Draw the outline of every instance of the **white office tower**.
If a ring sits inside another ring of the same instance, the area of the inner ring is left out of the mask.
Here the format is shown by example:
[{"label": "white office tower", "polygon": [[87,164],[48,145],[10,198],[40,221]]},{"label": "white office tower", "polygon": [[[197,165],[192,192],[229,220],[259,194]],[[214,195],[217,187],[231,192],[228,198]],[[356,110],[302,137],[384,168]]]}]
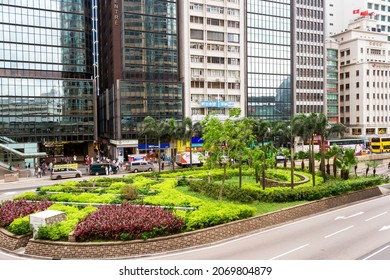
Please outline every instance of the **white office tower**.
[{"label": "white office tower", "polygon": [[390,109],[390,42],[387,41],[387,34],[381,31],[380,22],[368,17],[360,17],[350,24],[346,30],[331,37],[339,44],[339,88],[340,122],[349,127],[349,136],[370,138],[376,136],[384,136],[389,135],[390,130],[390,117],[388,113]]},{"label": "white office tower", "polygon": [[326,8],[327,35],[334,35],[346,29],[349,23],[362,16],[371,18],[377,20],[381,31],[387,33],[387,40],[390,41],[390,1],[386,0],[325,0]]},{"label": "white office tower", "polygon": [[179,37],[180,69],[180,78],[183,83],[184,93],[184,115],[192,118],[194,122],[202,120],[207,115],[216,114],[221,120],[226,119],[231,108],[240,108],[242,116],[246,115],[245,80],[245,32],[244,5],[245,1],[241,0],[193,0],[189,1],[179,1],[178,5],[180,33]]},{"label": "white office tower", "polygon": [[296,22],[295,47],[296,51],[295,62],[296,68],[295,113],[318,113],[325,112],[325,103],[326,99],[324,94],[325,90],[324,77],[325,77],[324,64],[324,56],[325,52],[324,47],[325,42],[324,23],[324,4],[323,0],[316,0],[312,1],[306,0],[296,0]]}]

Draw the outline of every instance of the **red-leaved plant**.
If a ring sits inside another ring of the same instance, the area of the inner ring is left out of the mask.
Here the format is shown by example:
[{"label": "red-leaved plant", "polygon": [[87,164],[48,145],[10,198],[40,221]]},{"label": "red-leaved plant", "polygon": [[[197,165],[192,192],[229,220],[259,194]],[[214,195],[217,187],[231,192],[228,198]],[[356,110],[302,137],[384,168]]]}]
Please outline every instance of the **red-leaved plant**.
[{"label": "red-leaved plant", "polygon": [[74,234],[78,241],[95,240],[122,240],[142,238],[144,239],[152,237],[161,236],[180,232],[184,226],[184,222],[169,211],[158,207],[153,207],[133,205],[129,203],[119,205],[106,205],[101,207],[96,211],[90,214],[80,223],[75,227]]},{"label": "red-leaved plant", "polygon": [[23,199],[19,199],[21,200],[7,201],[0,206],[0,227],[5,227],[12,223],[13,220],[20,217],[23,217],[32,213],[45,210],[54,203],[45,200],[33,202],[29,202]]}]

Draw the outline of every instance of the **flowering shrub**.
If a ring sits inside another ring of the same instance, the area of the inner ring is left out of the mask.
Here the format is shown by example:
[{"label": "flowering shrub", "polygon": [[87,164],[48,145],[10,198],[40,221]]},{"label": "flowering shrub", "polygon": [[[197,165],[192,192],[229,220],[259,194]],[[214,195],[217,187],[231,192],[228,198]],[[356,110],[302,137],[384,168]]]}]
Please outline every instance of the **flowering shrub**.
[{"label": "flowering shrub", "polygon": [[170,211],[157,207],[137,206],[126,203],[121,205],[106,205],[99,208],[99,210],[90,214],[80,223],[75,227],[74,234],[77,240],[81,241],[90,240],[119,240],[143,238],[144,239],[152,237],[161,236],[179,232],[184,228],[184,221],[174,216]]},{"label": "flowering shrub", "polygon": [[53,204],[53,203],[45,200],[37,202],[28,202],[23,199],[19,199],[21,200],[7,201],[1,205],[0,210],[0,227],[4,227],[10,225],[14,219],[28,215],[35,212],[44,210]]}]

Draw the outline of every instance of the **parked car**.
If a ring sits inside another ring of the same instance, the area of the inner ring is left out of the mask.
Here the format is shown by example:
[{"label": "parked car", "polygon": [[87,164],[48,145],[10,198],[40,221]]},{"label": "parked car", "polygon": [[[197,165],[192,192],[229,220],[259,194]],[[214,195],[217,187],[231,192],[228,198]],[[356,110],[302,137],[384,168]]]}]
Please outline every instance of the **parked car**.
[{"label": "parked car", "polygon": [[277,155],[275,158],[278,163],[284,162],[286,158],[284,155]]},{"label": "parked car", "polygon": [[59,168],[55,168],[51,171],[50,176],[51,179],[54,180],[66,178],[77,178],[82,177],[82,172],[79,170],[74,168],[68,167],[61,167]]},{"label": "parked car", "polygon": [[140,160],[142,161],[138,161],[132,162],[130,164],[130,172],[136,173],[139,172],[149,171],[150,172],[154,170],[154,167],[153,163],[146,161]]},{"label": "parked car", "polygon": [[106,168],[107,168],[109,172],[110,168],[111,167],[112,174],[116,174],[118,172],[118,168],[116,165],[108,163],[94,163],[89,166],[89,174],[98,176],[99,175],[106,175]]}]

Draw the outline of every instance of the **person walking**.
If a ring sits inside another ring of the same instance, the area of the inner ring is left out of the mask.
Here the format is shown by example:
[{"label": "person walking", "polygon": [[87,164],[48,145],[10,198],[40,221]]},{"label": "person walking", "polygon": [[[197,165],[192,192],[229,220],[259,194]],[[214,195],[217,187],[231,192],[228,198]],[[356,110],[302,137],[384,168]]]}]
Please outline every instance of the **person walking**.
[{"label": "person walking", "polygon": [[37,178],[41,178],[42,176],[42,170],[40,166],[38,166],[37,171]]}]

